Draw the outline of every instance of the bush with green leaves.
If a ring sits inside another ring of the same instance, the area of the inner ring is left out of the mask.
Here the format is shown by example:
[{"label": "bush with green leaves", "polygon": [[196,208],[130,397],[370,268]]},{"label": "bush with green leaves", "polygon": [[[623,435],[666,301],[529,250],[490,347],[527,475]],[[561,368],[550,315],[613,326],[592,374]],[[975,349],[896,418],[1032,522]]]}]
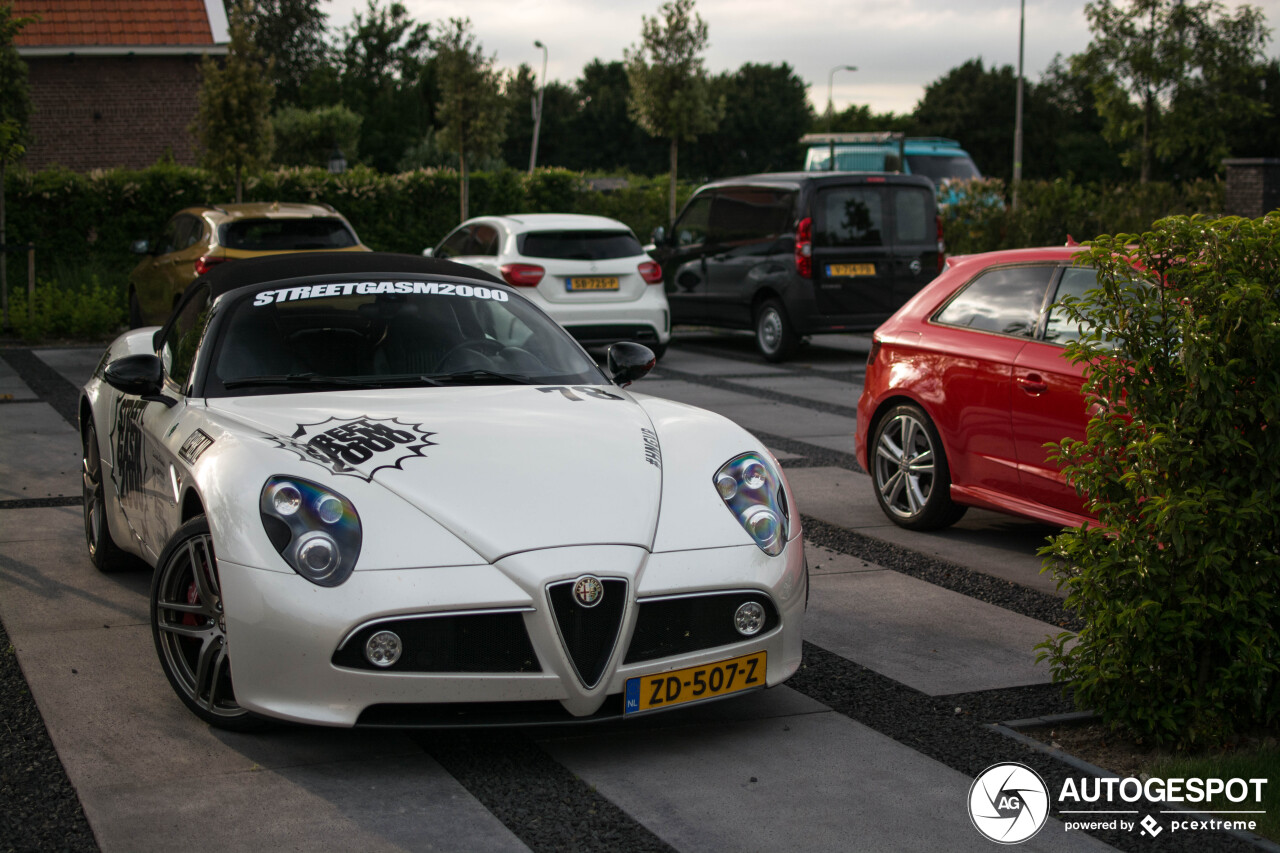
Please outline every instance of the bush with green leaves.
[{"label": "bush with green leaves", "polygon": [[54,340],[99,340],[107,338],[122,328],[126,319],[125,304],[119,289],[102,283],[94,276],[89,282],[65,287],[50,281],[38,281],[30,298],[25,286],[10,292],[9,316],[14,332],[23,340],[31,343]]},{"label": "bush with green leaves", "polygon": [[1280,218],[1280,211],[1262,219],[1169,217],[1142,233],[1099,237],[1078,262],[1096,267],[1100,286],[1066,309],[1089,332],[1067,347],[1067,358],[1087,364],[1085,388],[1098,406],[1083,441],[1063,441],[1055,449],[1067,477],[1085,498],[1098,523],[1062,532],[1042,552],[1067,595],[1066,606],[1086,624],[1078,635],[1062,634],[1041,645],[1056,681],[1069,685],[1079,706],[1097,711],[1108,724],[1151,743],[1188,747],[1221,743],[1244,729],[1272,724],[1280,713],[1280,393]]}]

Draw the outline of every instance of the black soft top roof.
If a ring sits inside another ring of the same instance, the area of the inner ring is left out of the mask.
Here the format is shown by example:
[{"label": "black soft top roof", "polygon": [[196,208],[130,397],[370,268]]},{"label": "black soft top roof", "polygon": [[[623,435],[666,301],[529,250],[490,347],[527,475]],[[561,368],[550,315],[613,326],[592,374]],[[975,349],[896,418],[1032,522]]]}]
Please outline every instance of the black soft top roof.
[{"label": "black soft top roof", "polygon": [[390,274],[408,273],[431,276],[461,277],[490,283],[498,281],[488,274],[472,267],[444,260],[404,254],[372,252],[334,252],[330,251],[272,255],[221,263],[196,281],[210,285],[212,297],[243,287],[302,277],[340,275],[371,277],[384,277]]}]

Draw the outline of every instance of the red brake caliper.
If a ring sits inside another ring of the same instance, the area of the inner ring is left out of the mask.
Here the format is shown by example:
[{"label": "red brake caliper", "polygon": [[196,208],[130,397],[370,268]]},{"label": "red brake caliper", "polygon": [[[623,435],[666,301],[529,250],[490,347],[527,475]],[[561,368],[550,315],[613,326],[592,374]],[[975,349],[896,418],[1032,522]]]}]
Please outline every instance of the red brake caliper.
[{"label": "red brake caliper", "polygon": [[[194,580],[192,580],[187,591],[187,603],[191,605],[198,604],[200,600]],[[197,615],[192,613],[184,613],[182,619],[182,624],[189,626],[198,626],[201,624],[197,620]]]}]

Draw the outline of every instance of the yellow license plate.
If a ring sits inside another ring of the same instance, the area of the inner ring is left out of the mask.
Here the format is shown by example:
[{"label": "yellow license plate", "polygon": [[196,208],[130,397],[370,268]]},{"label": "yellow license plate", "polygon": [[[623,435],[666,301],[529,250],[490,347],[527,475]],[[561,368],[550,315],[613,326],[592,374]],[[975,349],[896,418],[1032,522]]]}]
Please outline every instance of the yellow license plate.
[{"label": "yellow license plate", "polygon": [[571,291],[586,291],[619,290],[619,279],[613,275],[608,277],[573,277],[566,279],[566,290]]},{"label": "yellow license plate", "polygon": [[628,679],[626,683],[624,714],[629,714],[669,707],[766,686],[766,651],[755,653],[709,664]]},{"label": "yellow license plate", "polygon": [[834,277],[871,276],[876,275],[875,264],[833,264],[827,266],[827,276]]}]

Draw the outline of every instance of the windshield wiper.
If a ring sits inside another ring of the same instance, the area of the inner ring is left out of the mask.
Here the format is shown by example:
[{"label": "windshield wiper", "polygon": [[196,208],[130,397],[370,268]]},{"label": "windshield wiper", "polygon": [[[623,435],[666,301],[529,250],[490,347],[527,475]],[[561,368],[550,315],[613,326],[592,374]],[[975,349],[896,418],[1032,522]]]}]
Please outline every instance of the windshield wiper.
[{"label": "windshield wiper", "polygon": [[285,375],[266,375],[236,379],[224,382],[223,387],[229,390],[240,387],[255,386],[309,386],[314,385],[359,388],[373,388],[397,385],[425,385],[436,386],[441,383],[429,376],[410,374],[389,376],[351,377],[340,377],[323,375],[314,373],[297,373]]},{"label": "windshield wiper", "polygon": [[448,383],[477,383],[485,381],[526,385],[537,384],[527,377],[481,369],[450,373],[436,374],[423,377],[439,384]]}]

